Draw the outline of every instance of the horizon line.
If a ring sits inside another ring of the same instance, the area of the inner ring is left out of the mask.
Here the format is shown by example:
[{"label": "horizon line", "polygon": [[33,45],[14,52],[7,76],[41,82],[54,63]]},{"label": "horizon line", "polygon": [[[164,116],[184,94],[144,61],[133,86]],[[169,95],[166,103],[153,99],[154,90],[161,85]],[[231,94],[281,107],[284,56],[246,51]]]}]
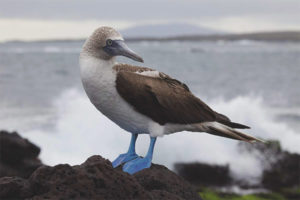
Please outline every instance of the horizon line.
[{"label": "horizon line", "polygon": [[[192,40],[213,41],[211,40],[218,41],[223,40],[228,41],[245,40],[249,40],[258,41],[256,40],[265,41],[300,41],[300,29],[288,29],[286,30],[274,30],[258,31],[254,31],[239,33],[223,33],[201,34],[187,34],[171,36],[161,36],[163,37],[155,36],[151,37],[147,36],[128,37],[124,37],[124,39],[130,42],[143,41],[165,41],[180,40],[178,41],[186,40],[184,41]],[[58,38],[32,39],[21,39],[1,40],[0,38],[0,43],[12,43],[17,42],[15,43],[21,42],[19,43],[25,42],[23,43],[30,42],[63,42],[84,41],[87,37],[75,37],[71,38],[57,37]],[[290,37],[283,36],[283,38],[267,38],[268,37],[261,38],[258,36],[264,36],[268,35],[272,35],[276,34],[279,36],[279,34],[296,34],[296,36]],[[244,37],[250,36],[250,37],[256,35],[259,37],[257,38],[241,38]]]}]

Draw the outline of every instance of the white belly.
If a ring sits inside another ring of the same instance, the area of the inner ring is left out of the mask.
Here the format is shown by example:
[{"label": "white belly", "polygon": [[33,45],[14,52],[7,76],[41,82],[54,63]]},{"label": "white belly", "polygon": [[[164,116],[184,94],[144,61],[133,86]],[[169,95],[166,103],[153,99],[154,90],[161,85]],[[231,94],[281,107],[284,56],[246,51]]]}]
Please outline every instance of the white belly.
[{"label": "white belly", "polygon": [[152,122],[152,120],[144,115],[137,112],[118,94],[115,87],[116,73],[112,68],[113,63],[110,67],[104,67],[110,64],[105,61],[99,61],[98,59],[88,57],[88,58],[80,58],[81,74],[82,82],[85,90],[90,100],[95,106],[98,110],[122,128],[132,133],[140,134],[141,133],[149,133],[149,126]]}]

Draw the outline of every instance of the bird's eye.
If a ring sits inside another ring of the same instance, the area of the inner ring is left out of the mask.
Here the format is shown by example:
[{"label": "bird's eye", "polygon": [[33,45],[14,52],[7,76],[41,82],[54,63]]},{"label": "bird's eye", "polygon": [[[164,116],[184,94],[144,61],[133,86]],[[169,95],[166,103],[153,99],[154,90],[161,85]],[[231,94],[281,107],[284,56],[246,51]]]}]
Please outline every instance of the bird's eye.
[{"label": "bird's eye", "polygon": [[111,39],[108,39],[106,43],[107,43],[108,46],[111,46],[113,42]]}]

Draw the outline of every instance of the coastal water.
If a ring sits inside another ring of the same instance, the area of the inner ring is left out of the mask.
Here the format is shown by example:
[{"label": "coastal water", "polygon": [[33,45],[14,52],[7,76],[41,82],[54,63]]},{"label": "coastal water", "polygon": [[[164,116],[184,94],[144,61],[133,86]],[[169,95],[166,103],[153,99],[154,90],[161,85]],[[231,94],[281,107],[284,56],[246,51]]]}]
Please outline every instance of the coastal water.
[{"label": "coastal water", "polygon": [[[300,153],[300,43],[273,43],[246,41],[226,42],[192,42],[172,41],[170,42],[132,42],[127,44],[145,59],[143,66],[155,68],[186,83],[194,94],[202,99],[215,110],[228,116],[234,121],[249,125],[253,129],[244,131],[262,139],[277,139],[281,141],[284,149]],[[0,129],[15,130],[31,140],[42,148],[42,160],[46,163],[51,165],[63,162],[78,164],[82,162],[90,155],[99,154],[111,160],[119,154],[126,151],[129,142],[130,134],[119,128],[96,110],[87,98],[81,85],[79,74],[78,57],[83,41],[60,41],[58,42],[12,42],[0,44]],[[183,132],[160,138],[155,149],[154,162],[166,165],[170,167],[176,162],[202,161],[221,164],[229,163],[237,175],[249,177],[257,177],[261,172],[257,158],[238,151],[236,141],[200,133]],[[148,137],[144,135],[139,138],[137,144],[138,153],[144,155],[148,147]],[[124,58],[120,58],[119,62],[125,62],[140,65]]]}]

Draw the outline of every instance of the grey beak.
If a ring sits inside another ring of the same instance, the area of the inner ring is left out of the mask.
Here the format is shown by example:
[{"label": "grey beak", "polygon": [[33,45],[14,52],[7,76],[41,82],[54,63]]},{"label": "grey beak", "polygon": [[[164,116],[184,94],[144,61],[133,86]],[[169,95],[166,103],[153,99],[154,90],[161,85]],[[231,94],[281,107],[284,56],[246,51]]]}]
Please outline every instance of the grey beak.
[{"label": "grey beak", "polygon": [[113,40],[111,45],[107,45],[103,48],[105,52],[112,56],[117,56],[119,55],[124,56],[139,62],[144,62],[143,59],[128,47],[123,40]]}]

